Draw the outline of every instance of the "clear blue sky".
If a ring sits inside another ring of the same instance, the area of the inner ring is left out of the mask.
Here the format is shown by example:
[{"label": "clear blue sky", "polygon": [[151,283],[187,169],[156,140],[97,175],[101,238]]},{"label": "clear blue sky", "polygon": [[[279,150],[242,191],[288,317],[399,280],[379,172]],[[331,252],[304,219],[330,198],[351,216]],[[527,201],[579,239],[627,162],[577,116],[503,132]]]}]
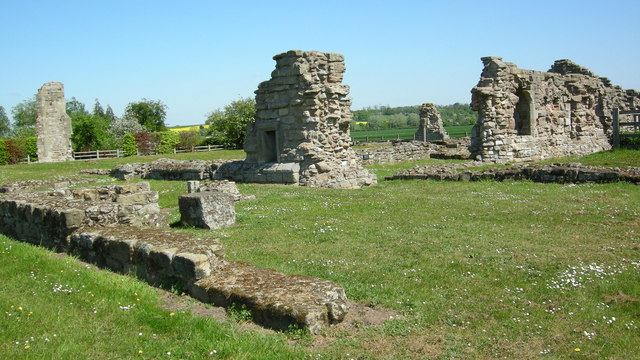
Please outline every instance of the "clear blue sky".
[{"label": "clear blue sky", "polygon": [[0,0],[0,104],[9,114],[14,105],[32,96],[44,82],[63,81],[67,98],[75,97],[92,110],[96,97],[105,108],[108,103],[119,116],[127,104],[144,98],[163,101],[168,107],[167,125],[203,124],[207,113],[241,97],[252,96],[259,82],[268,80],[275,64],[271,56],[292,49],[344,53],[346,65],[345,83],[351,86],[353,109],[376,105],[415,105],[425,102],[444,104],[470,101],[470,90],[478,81],[482,67],[481,56],[500,56],[522,68],[546,71],[556,59],[568,58],[625,88],[640,89],[640,29],[638,25],[640,1],[543,0],[539,1],[348,1],[288,1],[165,1],[159,0],[56,1]]}]

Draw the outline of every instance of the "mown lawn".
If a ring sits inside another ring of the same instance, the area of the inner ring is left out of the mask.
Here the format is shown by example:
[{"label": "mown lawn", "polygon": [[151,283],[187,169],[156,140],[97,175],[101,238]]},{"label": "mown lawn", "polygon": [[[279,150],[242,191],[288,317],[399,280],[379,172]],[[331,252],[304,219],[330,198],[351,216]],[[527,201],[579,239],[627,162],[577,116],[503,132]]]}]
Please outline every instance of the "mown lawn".
[{"label": "mown lawn", "polygon": [[[312,341],[306,337],[295,345],[287,345],[287,334],[265,334],[241,331],[235,323],[224,324],[179,312],[172,316],[160,307],[154,290],[133,278],[84,268],[66,257],[53,256],[48,252],[0,236],[0,329],[0,353],[12,358],[155,358],[203,359],[216,349],[213,358],[333,358],[337,359],[502,358],[637,358],[640,320],[640,188],[627,184],[604,184],[564,185],[523,182],[493,182],[459,183],[427,181],[382,181],[378,186],[357,190],[308,189],[289,186],[240,184],[241,193],[256,195],[256,199],[237,203],[238,224],[216,232],[191,229],[177,230],[222,238],[229,258],[251,262],[288,273],[316,276],[342,284],[350,298],[364,304],[394,309],[403,316],[378,327],[362,327],[349,331],[329,329]],[[0,183],[42,173],[36,167],[46,168],[49,174],[71,174],[82,166],[72,169],[47,164],[1,168]],[[160,192],[160,205],[171,208],[177,205],[176,195],[186,192],[185,183],[152,181],[152,187]],[[639,151],[602,153],[583,159],[593,165],[616,164],[638,158]],[[381,179],[399,169],[437,161],[426,160],[414,163],[371,166]],[[85,165],[89,167],[108,167],[106,161]]]}]

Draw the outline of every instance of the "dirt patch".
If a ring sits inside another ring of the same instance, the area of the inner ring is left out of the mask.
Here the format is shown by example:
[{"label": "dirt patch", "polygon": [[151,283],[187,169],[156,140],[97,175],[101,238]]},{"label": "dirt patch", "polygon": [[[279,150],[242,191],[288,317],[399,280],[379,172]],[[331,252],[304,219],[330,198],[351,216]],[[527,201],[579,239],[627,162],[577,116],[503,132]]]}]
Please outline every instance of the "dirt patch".
[{"label": "dirt patch", "polygon": [[636,298],[632,296],[625,294],[622,292],[618,292],[618,294],[614,295],[604,295],[604,299],[607,304],[614,303],[638,303],[640,302],[640,298]]}]

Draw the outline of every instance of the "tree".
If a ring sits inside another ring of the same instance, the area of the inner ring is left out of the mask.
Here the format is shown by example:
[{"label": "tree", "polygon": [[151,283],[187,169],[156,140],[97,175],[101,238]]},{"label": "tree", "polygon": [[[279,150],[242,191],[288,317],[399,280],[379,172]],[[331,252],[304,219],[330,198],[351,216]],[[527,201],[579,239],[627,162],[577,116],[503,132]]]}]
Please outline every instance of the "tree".
[{"label": "tree", "polygon": [[13,107],[11,111],[14,122],[14,129],[17,128],[26,127],[35,128],[37,117],[37,101],[34,95],[31,99],[25,100],[18,104]]},{"label": "tree", "polygon": [[74,117],[78,116],[79,115],[88,115],[88,113],[85,108],[85,105],[77,100],[75,97],[72,97],[71,100],[67,101],[66,104],[66,110],[67,114],[71,117],[73,122]]},{"label": "tree", "polygon": [[240,148],[244,143],[246,135],[246,126],[250,123],[255,121],[255,116],[256,112],[255,105],[255,100],[252,98],[242,98],[232,102],[224,107],[224,110],[216,110],[209,114],[206,124],[210,125],[209,130],[209,134],[213,143],[220,144],[230,148]]},{"label": "tree", "polygon": [[[143,126],[138,123],[136,119],[132,117],[126,115],[121,118],[114,118],[111,122],[109,131],[113,135],[115,139],[121,139],[126,133],[133,134],[143,132],[146,130]],[[107,108],[107,114],[108,110],[111,108]]]},{"label": "tree", "polygon": [[71,138],[75,151],[81,151],[102,150],[110,143],[110,135],[108,131],[109,125],[107,119],[98,116],[87,114],[81,115],[77,114],[74,116],[73,127],[73,133]]},{"label": "tree", "polygon": [[137,120],[137,122],[143,126],[149,131],[165,131],[166,127],[165,122],[167,106],[158,100],[148,100],[143,98],[141,101],[134,103],[129,103],[125,110],[125,117],[131,117]]},{"label": "tree", "polygon": [[105,112],[100,103],[98,99],[95,99],[95,102],[93,111],[93,115],[101,117],[105,117]]},{"label": "tree", "polygon": [[112,109],[110,106],[111,105],[107,105],[106,111],[104,116],[112,121],[114,121],[116,118]]},{"label": "tree", "polygon": [[7,137],[10,132],[10,124],[9,119],[5,112],[4,106],[0,106],[0,138]]}]

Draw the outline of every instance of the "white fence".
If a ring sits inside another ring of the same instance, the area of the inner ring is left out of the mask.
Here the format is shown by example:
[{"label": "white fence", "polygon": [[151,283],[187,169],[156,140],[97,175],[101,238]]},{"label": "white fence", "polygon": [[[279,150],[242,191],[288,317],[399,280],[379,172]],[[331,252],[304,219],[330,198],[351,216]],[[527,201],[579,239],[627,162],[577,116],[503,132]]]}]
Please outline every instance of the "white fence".
[{"label": "white fence", "polygon": [[225,148],[221,145],[204,145],[202,146],[194,146],[190,148],[174,148],[174,153],[192,152],[215,151],[219,150],[223,150]]},{"label": "white fence", "polygon": [[[80,152],[73,152],[72,155],[75,160],[93,160],[124,157],[124,151],[119,149],[114,150],[103,150]],[[196,146],[189,148],[174,148],[172,153],[203,152],[224,150],[224,146],[220,145],[204,145],[202,146]],[[21,163],[25,163],[29,164],[38,162],[37,159],[32,159],[28,154],[26,158],[22,159]],[[153,155],[157,154],[154,150]]]},{"label": "white fence", "polygon": [[73,152],[73,158],[76,160],[102,159],[107,158],[112,158],[123,157],[123,151],[118,149],[116,150],[99,150],[95,151],[77,152]]}]

